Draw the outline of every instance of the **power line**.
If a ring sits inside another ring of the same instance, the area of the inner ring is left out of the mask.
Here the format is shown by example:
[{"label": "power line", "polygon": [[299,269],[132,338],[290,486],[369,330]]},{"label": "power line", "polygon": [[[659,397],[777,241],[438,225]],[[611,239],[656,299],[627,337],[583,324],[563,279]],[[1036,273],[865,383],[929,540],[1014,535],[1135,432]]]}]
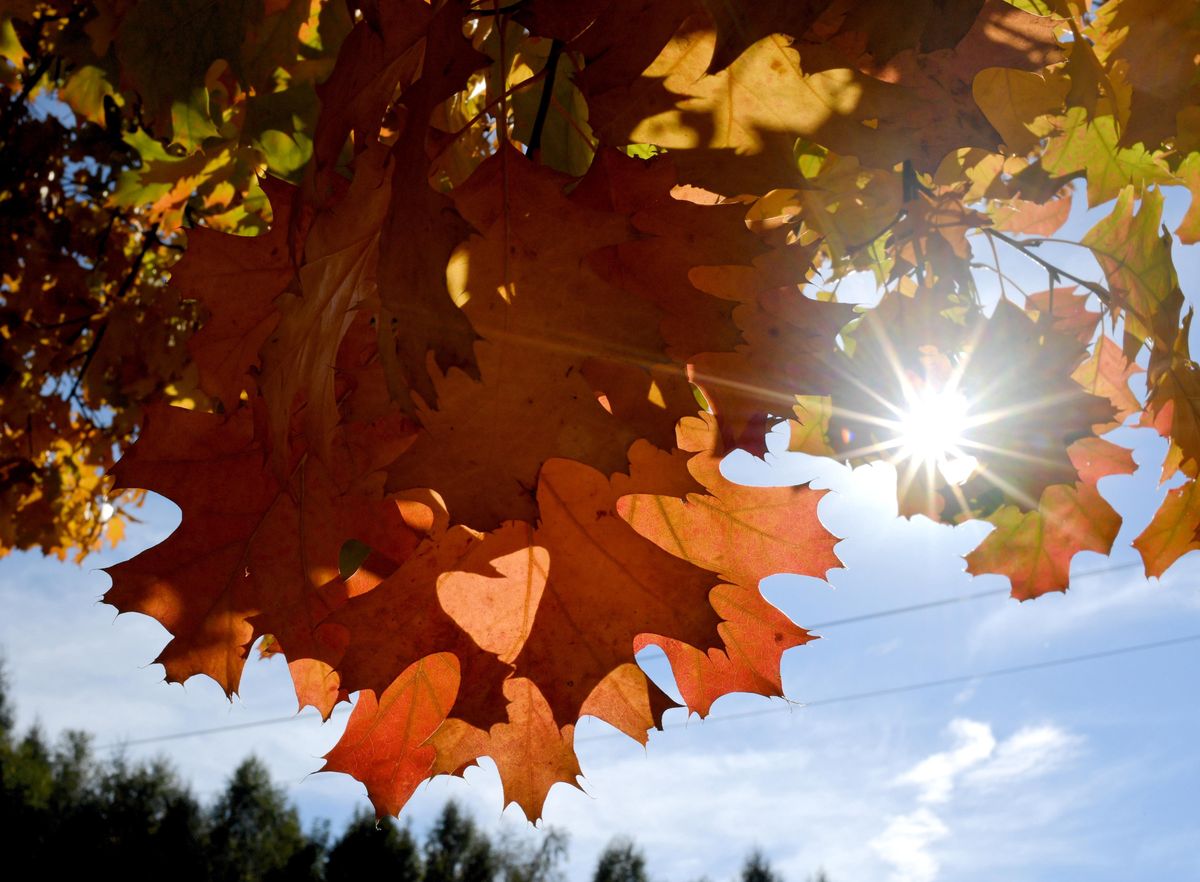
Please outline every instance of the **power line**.
[{"label": "power line", "polygon": [[[880,610],[808,626],[808,631],[840,626],[992,597],[1009,594],[1008,589],[992,589],[970,594],[958,595],[931,601]],[[189,731],[125,741],[102,746],[99,750],[113,750],[149,744],[292,722],[303,719],[297,714],[287,716]],[[1137,561],[1082,572],[1074,576],[1072,582],[1141,566]],[[659,650],[640,653],[640,660],[666,659],[665,653]],[[340,715],[349,709],[339,705],[331,713]],[[737,719],[738,715],[718,719]]]},{"label": "power line", "polygon": [[[810,630],[834,627],[870,620],[972,601],[990,597],[1007,596],[1011,593],[1010,589],[1000,588],[965,594],[899,607],[882,610],[816,624],[806,627]],[[1131,562],[1082,572],[1070,578],[1072,582],[1118,571],[1137,568],[1143,565],[1139,562]]]},{"label": "power line", "polygon": [[[1179,637],[1137,644],[1057,659],[1053,659],[962,675],[816,699],[811,701],[790,702],[782,707],[777,705],[767,708],[704,719],[706,725],[762,716],[796,708],[810,708],[844,703],[924,690],[947,685],[953,685],[1080,663],[1200,641],[1200,633]],[[577,740],[579,743],[615,737],[623,733],[614,732]],[[674,730],[680,726],[667,727]]]},{"label": "power line", "polygon": [[[287,716],[270,718],[261,720],[188,731],[111,743],[96,749],[101,751],[116,750],[149,744],[240,730],[293,722],[308,718],[302,717],[298,713]],[[333,714],[339,714],[350,709],[343,706],[339,706],[334,709]]]},{"label": "power line", "polygon": [[[775,707],[706,719],[707,724],[730,721],[760,716],[795,707],[817,707],[862,700],[1011,675],[1043,669],[1069,665],[1200,641],[1200,633],[1180,637],[1142,643],[1084,654],[938,679],[816,699],[811,701],[790,703],[781,708]],[[103,746],[98,750],[113,750],[187,738],[292,722],[304,719],[298,715],[285,716],[200,730],[194,730],[115,743]],[[579,739],[579,743],[602,738],[616,737],[620,732]],[[349,709],[340,706],[332,712],[339,715]]]},{"label": "power line", "polygon": [[[903,606],[874,611],[857,615],[804,626],[806,630],[815,631],[920,611],[993,597],[1006,596],[1010,594],[1010,589],[1000,588],[964,594]],[[1081,572],[1070,578],[1072,582],[1142,566],[1141,562],[1132,562]],[[639,656],[639,660],[666,659],[665,653],[660,650],[645,651]]]}]

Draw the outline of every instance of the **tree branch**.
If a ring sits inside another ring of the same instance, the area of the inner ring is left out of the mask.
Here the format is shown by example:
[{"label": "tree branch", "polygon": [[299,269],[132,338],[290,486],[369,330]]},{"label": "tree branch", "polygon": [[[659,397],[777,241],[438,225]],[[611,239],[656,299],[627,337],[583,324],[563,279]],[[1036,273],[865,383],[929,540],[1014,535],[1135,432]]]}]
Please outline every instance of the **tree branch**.
[{"label": "tree branch", "polygon": [[981,231],[987,236],[996,238],[1017,250],[1029,259],[1041,266],[1054,276],[1068,279],[1080,285],[1098,297],[1109,310],[1113,308],[1111,293],[1102,286],[1097,283],[1086,280],[1064,270],[1046,260],[1032,251],[1029,243],[1014,239],[992,228],[982,226]]}]

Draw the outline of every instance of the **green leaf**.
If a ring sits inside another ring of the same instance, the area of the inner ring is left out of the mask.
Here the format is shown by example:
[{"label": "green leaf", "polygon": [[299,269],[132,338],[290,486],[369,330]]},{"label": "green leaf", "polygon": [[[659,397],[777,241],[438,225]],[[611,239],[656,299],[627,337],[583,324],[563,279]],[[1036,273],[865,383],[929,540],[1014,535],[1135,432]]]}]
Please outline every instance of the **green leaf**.
[{"label": "green leaf", "polygon": [[349,579],[361,566],[372,551],[370,546],[358,540],[350,539],[345,542],[340,549],[338,563],[339,575],[344,580]]},{"label": "green leaf", "polygon": [[[183,99],[196,104],[192,113],[207,116],[206,76],[214,61],[225,60],[237,76],[241,74],[241,52],[251,11],[257,8],[261,17],[261,0],[156,0],[135,4],[123,19],[115,40],[116,53],[124,76],[142,97],[148,125],[158,134],[172,137],[187,150],[200,146],[187,131],[173,133],[173,121],[181,116],[191,120],[191,115],[176,110],[176,104]],[[202,93],[204,98],[202,107],[197,100]]]},{"label": "green leaf", "polygon": [[1115,119],[1111,116],[1100,116],[1089,121],[1083,107],[1072,107],[1068,112],[1062,133],[1050,140],[1042,160],[1043,167],[1054,176],[1068,176],[1082,171],[1086,175],[1089,208],[1116,197],[1123,188],[1131,185],[1139,192],[1149,184],[1173,182],[1173,178],[1163,159],[1147,151],[1140,143],[1128,148],[1119,147]]},{"label": "green leaf", "polygon": [[1106,275],[1110,287],[1120,306],[1126,309],[1126,332],[1143,339],[1150,334],[1155,314],[1177,284],[1168,238],[1160,237],[1163,196],[1158,189],[1147,189],[1143,195],[1139,210],[1134,211],[1135,187],[1128,186],[1121,191],[1111,214],[1102,220],[1082,238],[1082,243],[1091,249]]}]

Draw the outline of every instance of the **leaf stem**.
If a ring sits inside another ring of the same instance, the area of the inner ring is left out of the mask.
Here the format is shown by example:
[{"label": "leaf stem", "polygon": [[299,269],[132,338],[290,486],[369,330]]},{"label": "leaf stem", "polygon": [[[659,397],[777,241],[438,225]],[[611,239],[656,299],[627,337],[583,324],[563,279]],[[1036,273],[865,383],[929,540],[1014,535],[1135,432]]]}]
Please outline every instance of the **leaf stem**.
[{"label": "leaf stem", "polygon": [[546,73],[537,110],[526,151],[527,155],[533,156],[540,148],[543,131],[550,106],[554,88],[558,63],[563,49],[563,42],[556,38],[552,40],[551,45],[545,66]]}]

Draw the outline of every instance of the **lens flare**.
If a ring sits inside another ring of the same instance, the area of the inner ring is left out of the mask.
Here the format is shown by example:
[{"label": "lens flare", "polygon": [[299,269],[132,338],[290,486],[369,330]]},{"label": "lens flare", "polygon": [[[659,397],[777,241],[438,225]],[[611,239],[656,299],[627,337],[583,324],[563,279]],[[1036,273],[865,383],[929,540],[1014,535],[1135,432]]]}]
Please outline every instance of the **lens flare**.
[{"label": "lens flare", "polygon": [[898,458],[919,465],[937,469],[948,483],[960,485],[970,478],[978,464],[976,458],[963,452],[964,434],[970,425],[969,401],[959,392],[951,387],[937,391],[924,390],[910,396],[896,423]]}]

